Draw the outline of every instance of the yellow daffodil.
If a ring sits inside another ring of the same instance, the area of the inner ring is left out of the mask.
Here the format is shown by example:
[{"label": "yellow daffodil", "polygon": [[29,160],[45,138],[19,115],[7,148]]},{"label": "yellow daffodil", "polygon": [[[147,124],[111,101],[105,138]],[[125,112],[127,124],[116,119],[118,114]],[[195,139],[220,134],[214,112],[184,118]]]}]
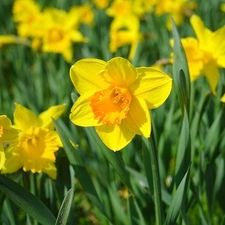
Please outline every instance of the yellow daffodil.
[{"label": "yellow daffodil", "polygon": [[41,14],[40,6],[33,0],[25,0],[27,1],[21,0],[15,0],[13,6],[13,18],[16,23],[18,23],[17,26],[17,30],[20,37],[26,38],[32,36],[32,32],[34,28],[33,24],[38,20]]},{"label": "yellow daffodil", "polygon": [[220,78],[219,67],[221,67],[225,68],[225,38],[224,40],[225,34],[225,25],[217,30],[213,32],[204,26],[204,24],[200,17],[194,14],[191,18],[191,23],[197,37],[199,43],[199,47],[203,52],[204,53],[203,60],[204,66],[202,72],[202,74],[204,74],[208,80],[213,93],[216,93],[216,89],[218,82]]},{"label": "yellow daffodil", "polygon": [[159,16],[166,14],[170,16],[167,18],[166,25],[169,30],[173,29],[172,28],[171,23],[171,16],[177,26],[181,25],[183,23],[184,17],[185,15],[189,16],[191,15],[191,11],[196,8],[196,4],[194,1],[184,0],[156,0],[155,5],[155,13],[158,17]]},{"label": "yellow daffodil", "polygon": [[10,119],[5,115],[0,115],[0,169],[2,168],[5,162],[5,155],[3,147],[4,142],[5,143],[9,143],[18,136],[18,131],[14,128],[12,126]]},{"label": "yellow daffodil", "polygon": [[73,65],[70,70],[70,76],[73,83],[80,96],[74,104],[71,110],[70,118],[75,125],[87,127],[94,126],[98,135],[106,146],[113,151],[119,150],[126,146],[133,138],[137,134],[149,138],[151,131],[151,122],[149,110],[160,106],[167,98],[170,93],[172,84],[172,79],[166,74],[150,67],[140,67],[136,68],[127,60],[120,57],[116,57],[107,62],[97,59],[90,58],[80,60]]},{"label": "yellow daffodil", "polygon": [[219,67],[225,68],[225,25],[214,32],[213,32],[204,26],[204,24],[198,15],[193,15],[190,20],[193,28],[198,39],[190,37],[181,39],[187,58],[190,74],[191,81],[194,81],[202,75],[205,75],[209,83],[211,89],[214,94],[216,94],[216,90],[220,77]]},{"label": "yellow daffodil", "polygon": [[115,52],[121,47],[127,45],[131,45],[131,47],[130,52],[128,57],[131,61],[134,57],[138,42],[142,39],[142,35],[139,30],[140,24],[138,17],[134,15],[130,15],[124,18],[122,17],[116,17],[112,22],[110,26],[110,42],[109,47],[111,52]]},{"label": "yellow daffodil", "polygon": [[80,31],[77,30],[74,26],[75,20],[70,21],[71,15],[70,13],[66,13],[65,11],[54,8],[49,8],[45,10],[43,14],[49,17],[49,20],[47,20],[45,25],[43,29],[43,34],[42,39],[43,43],[42,50],[44,52],[49,52],[58,53],[62,54],[65,59],[67,62],[71,62],[72,60],[73,53],[72,48],[72,43],[75,42],[83,42],[87,41],[87,39],[83,37],[83,36]]},{"label": "yellow daffodil", "polygon": [[125,17],[131,14],[132,14],[132,5],[130,0],[114,0],[111,5],[106,11],[107,15],[113,17]]},{"label": "yellow daffodil", "polygon": [[97,7],[97,8],[102,9],[108,8],[107,7],[109,4],[109,0],[92,0]]},{"label": "yellow daffodil", "polygon": [[53,7],[49,8],[45,8],[42,12],[40,9],[40,6],[32,0],[15,0],[13,7],[14,21],[17,22],[17,28],[19,36],[31,38],[31,42],[30,46],[35,50],[39,52],[49,52],[62,54],[64,58],[67,62],[72,62],[73,53],[72,46],[73,42],[86,42],[87,40],[81,33],[78,29],[81,21],[81,16],[83,22],[90,23],[93,21],[93,14],[91,10],[90,5],[86,4],[80,7],[79,8],[76,13],[67,12]]},{"label": "yellow daffodil", "polygon": [[78,23],[79,24],[84,23],[82,24],[92,25],[94,22],[94,13],[92,9],[92,6],[88,3],[86,3],[79,6],[74,6],[70,8],[69,13],[71,15],[71,19],[76,19]]},{"label": "yellow daffodil", "polygon": [[11,173],[23,168],[24,171],[30,171],[33,173],[38,173],[43,172],[49,175],[53,179],[55,179],[57,173],[55,165],[55,153],[62,145],[59,137],[56,131],[54,131],[54,126],[52,120],[52,118],[56,119],[62,114],[65,109],[65,105],[59,105],[50,107],[49,109],[36,116],[33,112],[19,104],[17,104],[14,113],[14,119],[15,127],[20,130],[18,137],[7,147],[5,152],[6,156],[6,161],[2,169],[2,173]]}]

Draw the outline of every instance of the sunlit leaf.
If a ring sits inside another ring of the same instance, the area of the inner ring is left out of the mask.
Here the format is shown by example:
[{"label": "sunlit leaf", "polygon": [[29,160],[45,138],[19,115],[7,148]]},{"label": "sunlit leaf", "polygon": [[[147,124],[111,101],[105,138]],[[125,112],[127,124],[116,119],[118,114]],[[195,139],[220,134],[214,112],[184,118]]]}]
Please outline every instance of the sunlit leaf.
[{"label": "sunlit leaf", "polygon": [[66,225],[68,220],[69,215],[72,203],[73,203],[73,196],[74,192],[73,189],[70,189],[67,193],[60,208],[56,221],[55,225]]},{"label": "sunlit leaf", "polygon": [[179,185],[172,199],[172,201],[170,207],[169,207],[167,215],[165,224],[167,225],[174,224],[178,216],[181,211],[182,206],[184,201],[187,197],[187,192],[189,176],[189,167],[185,175]]},{"label": "sunlit leaf", "polygon": [[55,218],[53,214],[51,212],[39,199],[29,192],[24,188],[15,182],[1,175],[0,176],[0,190],[6,194],[8,198],[9,198],[23,210],[36,220],[42,224],[44,225],[48,225],[55,224]]}]

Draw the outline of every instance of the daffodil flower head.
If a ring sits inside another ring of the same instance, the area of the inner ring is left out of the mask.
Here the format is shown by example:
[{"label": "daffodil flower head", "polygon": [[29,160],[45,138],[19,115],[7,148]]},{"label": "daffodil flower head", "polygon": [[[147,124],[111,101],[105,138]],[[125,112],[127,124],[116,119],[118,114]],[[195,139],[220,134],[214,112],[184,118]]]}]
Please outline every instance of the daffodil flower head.
[{"label": "daffodil flower head", "polygon": [[[216,94],[216,90],[220,77],[219,67],[225,68],[225,38],[224,40],[225,32],[225,26],[223,26],[214,32],[207,28],[204,24],[200,17],[196,15],[192,15],[190,21],[197,38],[191,37],[182,38],[181,40],[187,59],[188,66],[189,68],[191,81],[195,81],[198,78],[203,75],[207,78],[208,82],[213,94]],[[172,47],[174,42],[171,42]]]},{"label": "daffodil flower head", "polygon": [[53,106],[48,109],[37,116],[30,110],[19,104],[17,104],[14,113],[14,119],[15,127],[20,130],[18,137],[13,141],[5,151],[6,157],[6,161],[2,169],[2,173],[11,173],[23,168],[24,171],[30,171],[33,173],[38,173],[43,172],[48,174],[52,179],[56,178],[57,171],[54,163],[55,161],[55,153],[62,145],[59,137],[56,131],[54,131],[54,126],[51,118],[57,119],[65,110],[65,105],[61,105]]},{"label": "daffodil flower head", "polygon": [[10,119],[5,115],[0,115],[0,169],[2,168],[5,162],[5,153],[3,148],[3,144],[5,143],[9,143],[18,136],[18,129],[17,131],[14,127],[13,129]]},{"label": "daffodil flower head", "polygon": [[73,83],[80,96],[74,104],[71,110],[70,118],[73,123],[79,126],[87,127],[94,126],[98,135],[106,146],[110,149],[114,151],[120,150],[130,142],[136,134],[149,138],[151,131],[151,122],[149,110],[159,106],[168,98],[172,85],[172,79],[166,74],[159,70],[148,67],[142,67],[136,68],[127,60],[121,57],[117,57],[106,62],[102,60],[90,58],[80,60],[73,65],[70,70],[70,76]]}]

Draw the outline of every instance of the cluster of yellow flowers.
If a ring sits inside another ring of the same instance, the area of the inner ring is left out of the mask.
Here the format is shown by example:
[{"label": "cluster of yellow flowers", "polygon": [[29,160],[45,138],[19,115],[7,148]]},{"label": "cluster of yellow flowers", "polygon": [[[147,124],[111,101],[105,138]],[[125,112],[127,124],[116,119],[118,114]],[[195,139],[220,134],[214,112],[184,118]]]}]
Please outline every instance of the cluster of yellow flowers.
[{"label": "cluster of yellow flowers", "polygon": [[135,53],[138,42],[143,39],[143,35],[140,31],[140,22],[144,17],[147,13],[151,13],[153,12],[156,16],[160,16],[166,14],[168,17],[166,24],[167,28],[171,30],[171,24],[169,16],[172,17],[177,25],[180,25],[183,21],[185,15],[191,16],[191,12],[196,6],[195,1],[183,0],[134,0],[114,0],[111,5],[106,11],[107,15],[113,17],[113,20],[110,26],[110,45],[109,47],[111,52],[116,52],[119,47],[126,45],[131,45],[130,53],[128,57],[131,61],[134,57]]},{"label": "cluster of yellow flowers", "polygon": [[64,58],[67,62],[71,62],[73,54],[72,43],[77,42],[86,42],[88,39],[83,36],[79,29],[81,23],[92,24],[94,15],[89,4],[85,4],[81,6],[72,6],[68,12],[52,7],[47,8],[47,7],[42,10],[40,6],[33,0],[15,0],[13,7],[13,20],[16,22],[18,35],[22,38],[31,40],[31,47],[37,51],[44,52],[49,52],[58,53],[62,54]]},{"label": "cluster of yellow flowers", "polygon": [[[35,50],[39,52],[49,52],[62,54],[64,58],[67,62],[71,62],[73,55],[72,44],[78,42],[87,42],[88,38],[84,37],[80,30],[80,26],[82,23],[90,25],[94,24],[94,14],[93,9],[94,5],[101,10],[105,10],[107,15],[114,18],[109,29],[109,34],[110,38],[109,49],[112,53],[116,52],[119,48],[125,45],[131,45],[130,52],[128,58],[133,60],[138,42],[143,39],[144,35],[140,32],[140,22],[147,13],[154,13],[157,17],[165,14],[172,17],[177,25],[180,25],[183,21],[185,15],[190,16],[191,12],[196,6],[194,0],[114,0],[110,3],[109,0],[92,0],[94,4],[88,3],[77,6],[72,6],[68,12],[63,10],[52,7],[41,8],[39,4],[33,0],[15,0],[13,6],[13,19],[17,26],[19,38],[13,35],[5,35],[0,38],[0,45],[16,43],[29,45]],[[171,30],[171,24],[169,20],[166,23],[167,28]]]},{"label": "cluster of yellow flowers", "polygon": [[54,129],[52,118],[56,119],[65,111],[65,105],[59,105],[51,107],[37,116],[30,110],[19,104],[16,104],[14,115],[14,123],[12,126],[10,119],[5,115],[0,115],[0,168],[2,173],[12,173],[18,171],[21,167],[25,171],[30,171],[33,173],[37,173],[44,172],[49,175],[52,179],[56,179],[57,171],[55,165],[55,153],[62,145],[61,141],[57,133]]}]

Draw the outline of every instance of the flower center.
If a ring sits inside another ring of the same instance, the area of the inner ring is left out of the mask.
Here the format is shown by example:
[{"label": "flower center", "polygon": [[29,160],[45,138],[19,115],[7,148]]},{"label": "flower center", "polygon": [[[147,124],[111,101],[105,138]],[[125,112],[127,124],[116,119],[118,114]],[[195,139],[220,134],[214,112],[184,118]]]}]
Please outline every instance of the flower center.
[{"label": "flower center", "polygon": [[3,127],[4,126],[0,125],[0,139],[3,135]]},{"label": "flower center", "polygon": [[19,138],[19,146],[22,147],[24,156],[27,158],[34,159],[40,159],[44,151],[45,147],[45,143],[44,138],[46,131],[40,128],[37,128],[31,127],[27,132],[22,134]]},{"label": "flower center", "polygon": [[63,37],[63,32],[60,30],[55,28],[54,30],[54,28],[50,30],[49,33],[49,41],[56,42],[60,41]]},{"label": "flower center", "polygon": [[129,90],[129,89],[111,85],[106,89],[95,93],[91,99],[90,104],[91,107],[94,114],[94,118],[98,120],[98,123],[101,123],[109,125],[113,125],[121,123],[121,120],[127,117],[127,114],[129,110],[129,106],[131,102],[132,98],[132,96]]}]

